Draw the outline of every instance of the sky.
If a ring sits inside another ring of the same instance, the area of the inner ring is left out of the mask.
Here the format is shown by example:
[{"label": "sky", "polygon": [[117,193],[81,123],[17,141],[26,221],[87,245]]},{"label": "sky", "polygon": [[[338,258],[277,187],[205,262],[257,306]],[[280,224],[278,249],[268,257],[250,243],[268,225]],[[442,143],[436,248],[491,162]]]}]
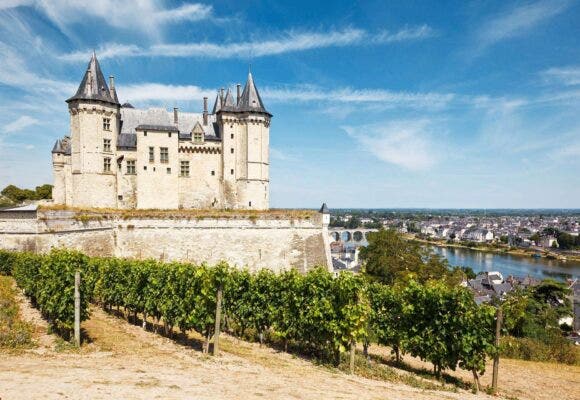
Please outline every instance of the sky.
[{"label": "sky", "polygon": [[50,151],[56,139],[70,133],[66,99],[74,94],[94,49],[105,75],[114,75],[118,97],[138,107],[179,107],[182,111],[202,112],[202,97],[208,95],[212,104],[217,89],[245,82],[250,68],[267,110],[274,115],[270,129],[270,184],[271,208],[314,208],[326,201],[330,207],[413,208],[580,208],[580,0],[514,1],[299,1],[223,1],[202,3],[155,0],[124,1],[108,0],[0,0],[0,188],[12,183],[25,188],[52,182]]}]

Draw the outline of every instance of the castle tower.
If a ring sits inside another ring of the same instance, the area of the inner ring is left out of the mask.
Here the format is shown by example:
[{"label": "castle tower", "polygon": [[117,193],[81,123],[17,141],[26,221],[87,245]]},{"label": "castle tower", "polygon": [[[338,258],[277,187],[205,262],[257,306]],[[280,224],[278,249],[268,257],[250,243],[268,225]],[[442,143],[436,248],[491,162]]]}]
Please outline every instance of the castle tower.
[{"label": "castle tower", "polygon": [[[230,89],[221,101],[217,114],[222,134],[223,202],[225,208],[237,208],[262,210],[269,208],[269,128],[272,115],[266,110],[253,80],[252,74],[249,72],[246,84],[241,95],[235,101]],[[218,94],[217,104],[220,99]]]},{"label": "castle tower", "polygon": [[108,87],[94,52],[84,76],[75,95],[67,100],[70,116],[71,142],[70,146],[72,177],[71,205],[81,207],[117,207],[116,175],[117,161],[115,155],[120,126],[120,107],[115,90],[113,77],[110,77],[110,88]]}]

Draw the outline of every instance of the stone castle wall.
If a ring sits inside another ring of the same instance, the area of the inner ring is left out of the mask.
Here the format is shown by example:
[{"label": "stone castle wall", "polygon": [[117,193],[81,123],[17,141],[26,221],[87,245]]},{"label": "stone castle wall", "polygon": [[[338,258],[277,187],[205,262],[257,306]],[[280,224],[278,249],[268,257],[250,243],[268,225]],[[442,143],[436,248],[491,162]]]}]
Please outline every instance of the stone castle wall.
[{"label": "stone castle wall", "polygon": [[40,211],[30,212],[0,213],[0,249],[48,252],[52,248],[64,247],[79,250],[91,256],[112,256],[128,258],[153,258],[166,261],[187,261],[214,264],[222,260],[238,267],[247,267],[253,270],[268,268],[277,272],[292,267],[304,272],[316,266],[330,266],[327,242],[328,234],[326,226],[322,222],[322,214],[314,214],[310,219],[295,219],[264,214],[255,218],[239,217],[201,218],[171,218],[131,217],[102,214],[83,215],[73,211]]}]

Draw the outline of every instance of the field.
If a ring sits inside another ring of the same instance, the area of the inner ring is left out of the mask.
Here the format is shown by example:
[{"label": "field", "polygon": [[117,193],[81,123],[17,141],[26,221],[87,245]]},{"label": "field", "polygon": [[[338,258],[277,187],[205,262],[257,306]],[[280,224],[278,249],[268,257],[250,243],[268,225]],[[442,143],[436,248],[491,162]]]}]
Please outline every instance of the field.
[{"label": "field", "polygon": [[[436,381],[422,379],[403,370],[395,370],[401,376],[412,376],[412,386],[396,381],[383,381],[348,375],[336,369],[317,365],[312,361],[226,336],[221,340],[223,353],[219,358],[202,355],[200,338],[192,333],[171,340],[147,331],[96,308],[91,309],[91,319],[82,324],[87,343],[78,351],[47,331],[46,324],[24,298],[20,297],[22,318],[33,323],[36,348],[3,353],[0,365],[0,399],[103,399],[120,398],[135,399],[228,398],[253,399],[257,398],[298,399],[322,398],[327,399],[483,399],[492,397],[482,394],[476,396],[467,391],[448,385],[438,390],[426,390],[425,387],[440,386]],[[580,368],[576,367],[508,360],[502,360],[500,382],[503,397],[525,399],[580,399]],[[370,347],[374,356],[388,358],[388,348]],[[418,369],[429,366],[405,356],[405,361],[412,367]],[[470,374],[456,371],[453,375],[470,383]],[[490,375],[486,373],[481,382],[489,385]]]}]

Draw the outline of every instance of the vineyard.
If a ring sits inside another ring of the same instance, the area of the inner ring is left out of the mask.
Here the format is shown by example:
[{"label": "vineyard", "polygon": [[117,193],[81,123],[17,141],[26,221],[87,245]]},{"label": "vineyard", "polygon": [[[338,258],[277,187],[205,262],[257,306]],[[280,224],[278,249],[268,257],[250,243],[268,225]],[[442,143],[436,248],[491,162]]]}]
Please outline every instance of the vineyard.
[{"label": "vineyard", "polygon": [[352,351],[357,343],[363,344],[366,349],[374,343],[390,346],[398,357],[406,352],[433,364],[435,373],[459,367],[473,372],[476,383],[478,375],[484,373],[486,358],[495,354],[493,339],[495,309],[489,306],[477,306],[467,289],[438,282],[423,284],[412,282],[400,288],[369,281],[363,276],[344,272],[337,277],[321,268],[303,275],[291,270],[278,274],[265,270],[256,273],[230,268],[225,262],[214,266],[107,258],[91,258],[77,252],[54,250],[46,255],[0,252],[0,272],[13,275],[18,285],[60,334],[70,336],[74,320],[74,272],[81,271],[81,320],[89,319],[89,303],[98,304],[107,310],[121,307],[136,319],[138,314],[155,321],[155,326],[163,326],[165,334],[169,336],[177,329],[181,331],[195,330],[205,337],[204,351],[208,351],[210,342],[216,328],[216,313],[218,292],[223,293],[223,325],[225,330],[234,335],[301,351],[324,361],[339,363],[341,354]]}]

